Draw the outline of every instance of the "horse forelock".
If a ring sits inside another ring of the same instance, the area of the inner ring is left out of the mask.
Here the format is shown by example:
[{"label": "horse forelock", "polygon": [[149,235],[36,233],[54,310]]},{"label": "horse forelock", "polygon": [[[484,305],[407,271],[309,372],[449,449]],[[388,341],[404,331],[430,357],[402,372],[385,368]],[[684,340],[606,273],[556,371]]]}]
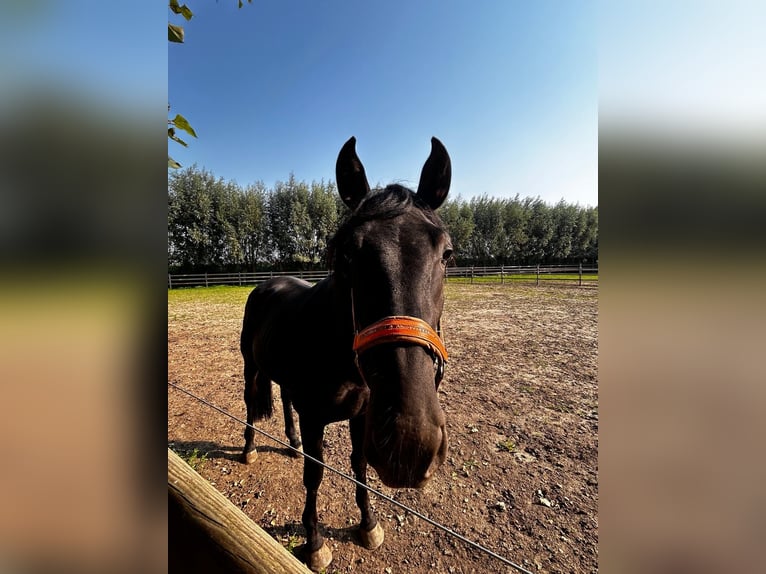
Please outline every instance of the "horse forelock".
[{"label": "horse forelock", "polygon": [[336,257],[345,242],[359,226],[369,221],[391,219],[416,209],[425,219],[441,230],[446,231],[444,223],[428,204],[418,197],[414,191],[400,184],[391,184],[368,195],[340,226],[338,230],[328,243],[328,260],[331,269],[335,270],[337,262]]}]

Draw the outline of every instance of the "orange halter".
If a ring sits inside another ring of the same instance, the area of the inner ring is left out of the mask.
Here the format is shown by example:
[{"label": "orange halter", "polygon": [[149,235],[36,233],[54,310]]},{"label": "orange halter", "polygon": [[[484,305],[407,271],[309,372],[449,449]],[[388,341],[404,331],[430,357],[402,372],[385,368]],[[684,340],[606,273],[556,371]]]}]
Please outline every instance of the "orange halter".
[{"label": "orange halter", "polygon": [[359,354],[372,347],[380,344],[401,342],[412,343],[425,347],[435,356],[445,363],[448,359],[448,352],[439,334],[435,331],[423,320],[409,316],[390,316],[382,319],[365,328],[355,336],[353,350]]},{"label": "orange halter", "polygon": [[350,292],[352,322],[356,331],[352,348],[355,355],[355,363],[360,374],[364,378],[359,359],[361,353],[375,346],[388,343],[410,343],[424,347],[433,358],[436,366],[435,385],[437,389],[443,377],[446,363],[448,359],[448,353],[441,337],[441,321],[437,326],[437,332],[426,322],[421,319],[410,316],[389,316],[379,320],[360,331],[357,326],[353,288]]},{"label": "orange halter", "polygon": [[376,322],[355,334],[353,349],[355,353],[355,362],[360,375],[364,378],[359,359],[361,353],[377,345],[388,343],[411,343],[424,347],[432,356],[436,365],[435,386],[437,390],[443,377],[448,356],[447,350],[440,335],[440,324],[437,328],[439,332],[433,330],[429,324],[421,319],[409,316],[388,316]]}]

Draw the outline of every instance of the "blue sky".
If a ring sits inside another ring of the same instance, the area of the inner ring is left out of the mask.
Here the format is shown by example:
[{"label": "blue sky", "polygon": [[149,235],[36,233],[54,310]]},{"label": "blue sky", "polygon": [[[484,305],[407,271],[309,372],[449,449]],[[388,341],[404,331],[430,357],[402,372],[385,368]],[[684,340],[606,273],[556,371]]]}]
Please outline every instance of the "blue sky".
[{"label": "blue sky", "polygon": [[269,186],[293,173],[300,180],[334,180],[335,159],[342,144],[353,134],[371,184],[397,182],[416,187],[421,167],[429,152],[431,135],[442,139],[454,162],[451,196],[538,197],[552,204],[561,199],[582,205],[597,205],[597,145],[598,95],[595,9],[591,3],[432,0],[375,2],[258,0],[238,10],[236,1],[187,1],[195,16],[189,23],[168,12],[170,21],[185,26],[187,42],[168,46],[168,95],[172,114],[183,113],[197,132],[198,139],[187,137],[188,149],[171,143],[169,153],[185,166],[195,163],[219,176],[245,185],[262,179]]},{"label": "blue sky", "polygon": [[724,2],[709,0],[590,2],[523,2],[514,0],[383,2],[256,0],[239,11],[236,0],[185,0],[195,13],[183,45],[167,45],[166,21],[183,22],[156,0],[94,5],[92,0],[0,2],[0,113],[13,113],[12,102],[27,93],[72,92],[121,118],[155,125],[162,146],[167,101],[190,120],[200,136],[186,150],[173,143],[169,152],[186,166],[196,162],[222,177],[246,184],[260,179],[270,185],[294,172],[300,179],[332,179],[337,150],[350,135],[358,136],[358,149],[373,184],[398,181],[415,186],[433,134],[442,139],[453,157],[453,195],[538,196],[552,203],[561,198],[584,205],[597,205],[597,125],[624,122],[657,133],[678,133],[694,141],[718,138],[762,140],[766,124],[766,34],[766,3],[750,0]]}]

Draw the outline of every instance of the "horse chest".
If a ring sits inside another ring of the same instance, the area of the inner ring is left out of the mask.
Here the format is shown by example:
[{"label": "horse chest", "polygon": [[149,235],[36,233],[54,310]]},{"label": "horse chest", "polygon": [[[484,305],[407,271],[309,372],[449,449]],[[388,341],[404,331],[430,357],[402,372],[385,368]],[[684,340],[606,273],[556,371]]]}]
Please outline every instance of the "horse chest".
[{"label": "horse chest", "polygon": [[334,384],[324,384],[319,381],[314,381],[314,385],[309,385],[303,388],[301,393],[295,393],[294,407],[300,416],[319,417],[322,421],[327,423],[347,420],[356,416],[365,410],[369,399],[369,390],[365,384],[347,381]]}]

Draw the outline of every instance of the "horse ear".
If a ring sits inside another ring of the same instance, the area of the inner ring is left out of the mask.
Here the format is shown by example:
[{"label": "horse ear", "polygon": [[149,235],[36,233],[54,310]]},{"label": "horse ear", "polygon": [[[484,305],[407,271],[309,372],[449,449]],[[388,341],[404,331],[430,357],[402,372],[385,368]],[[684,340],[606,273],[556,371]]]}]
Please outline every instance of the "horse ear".
[{"label": "horse ear", "polygon": [[442,205],[448,194],[451,181],[451,163],[450,158],[445,147],[436,137],[432,137],[431,141],[432,147],[431,152],[423,167],[417,191],[417,196],[424,200],[432,209],[436,209]]},{"label": "horse ear", "polygon": [[345,204],[352,210],[356,208],[364,197],[370,190],[364,168],[355,151],[356,138],[352,136],[343,146],[339,153],[336,164],[336,180],[339,195]]}]

